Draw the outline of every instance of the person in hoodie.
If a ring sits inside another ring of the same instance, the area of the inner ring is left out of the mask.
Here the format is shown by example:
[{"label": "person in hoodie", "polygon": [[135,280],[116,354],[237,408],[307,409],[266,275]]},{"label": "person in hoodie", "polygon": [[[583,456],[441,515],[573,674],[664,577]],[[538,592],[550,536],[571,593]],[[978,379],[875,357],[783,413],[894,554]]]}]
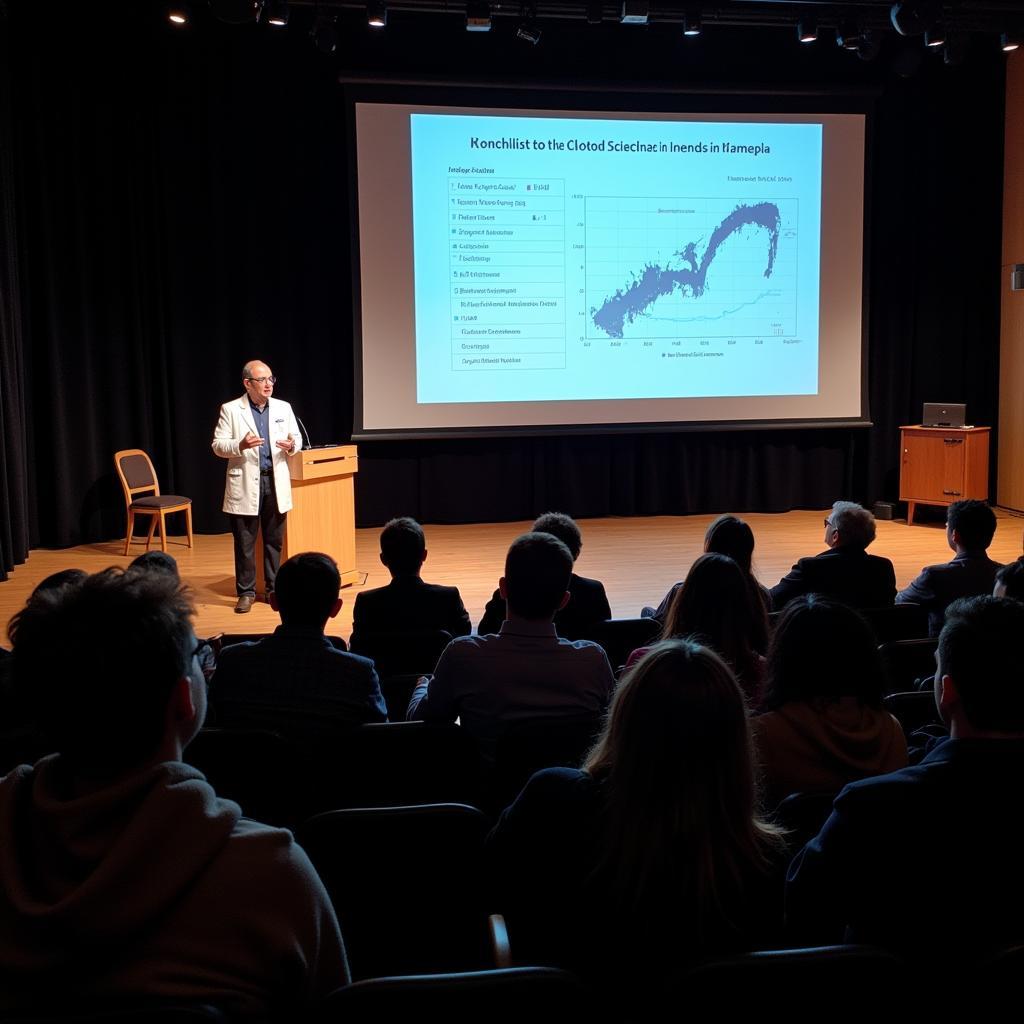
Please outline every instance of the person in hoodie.
[{"label": "person in hoodie", "polygon": [[794,792],[836,792],[849,782],[907,766],[907,745],[901,726],[882,706],[885,684],[884,668],[870,626],[856,611],[843,604],[813,594],[797,598],[789,604],[776,625],[767,657],[765,711],[752,720],[753,735],[763,772],[767,806],[771,806]]},{"label": "person in hoodie", "polygon": [[54,753],[32,766],[19,765],[0,784],[0,1009],[101,1006],[143,1000],[211,1004],[236,1017],[299,1013],[350,979],[336,916],[320,878],[289,832],[244,819],[237,804],[219,798],[199,772],[181,761],[184,749],[203,724],[207,688],[199,665],[190,598],[173,575],[108,569],[69,587],[38,596],[11,621],[15,681]]}]

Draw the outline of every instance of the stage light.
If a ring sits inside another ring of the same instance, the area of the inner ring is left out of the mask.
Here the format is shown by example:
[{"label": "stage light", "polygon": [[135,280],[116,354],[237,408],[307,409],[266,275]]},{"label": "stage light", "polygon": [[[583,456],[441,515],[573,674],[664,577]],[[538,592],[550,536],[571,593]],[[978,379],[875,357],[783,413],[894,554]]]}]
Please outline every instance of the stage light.
[{"label": "stage light", "polygon": [[381,28],[386,27],[387,21],[387,8],[385,4],[381,2],[375,2],[367,5],[367,21],[369,26],[376,28]]},{"label": "stage light", "polygon": [[286,0],[269,0],[265,8],[265,19],[268,24],[275,27],[287,27],[289,16],[288,6]]},{"label": "stage light", "polygon": [[311,33],[314,44],[321,52],[329,54],[336,50],[338,39],[336,27],[332,20],[322,16],[316,23]]},{"label": "stage light", "polygon": [[890,19],[893,26],[900,35],[907,36],[913,36],[920,35],[932,26],[939,13],[940,5],[932,0],[906,0],[906,2],[898,2],[893,4],[890,11]]},{"label": "stage light", "polygon": [[860,26],[855,22],[844,18],[836,29],[836,41],[838,46],[845,49],[853,51],[857,50],[861,42],[862,32]]},{"label": "stage light", "polygon": [[946,34],[944,29],[940,25],[936,27],[926,30],[924,34],[924,43],[927,48],[934,48],[944,46],[946,42]]},{"label": "stage light", "polygon": [[806,44],[817,41],[818,37],[818,28],[816,20],[812,17],[804,17],[799,22],[797,28],[797,33],[799,42]]},{"label": "stage light", "polygon": [[191,21],[191,11],[189,5],[184,3],[178,3],[172,5],[169,9],[167,15],[169,22],[176,26],[185,26]]},{"label": "stage light", "polygon": [[472,32],[488,32],[492,29],[491,9],[489,3],[483,2],[469,2],[466,6],[466,30]]},{"label": "stage light", "polygon": [[541,38],[541,30],[535,21],[531,19],[527,19],[520,23],[516,30],[516,38],[533,45],[537,45]]},{"label": "stage light", "polygon": [[648,0],[623,0],[621,9],[620,22],[623,24],[647,24],[649,17],[649,5]]},{"label": "stage light", "polygon": [[593,25],[600,25],[603,21],[603,2],[600,0],[589,0],[587,6],[586,19],[588,24]]},{"label": "stage light", "polygon": [[1021,46],[1020,37],[1017,33],[1003,32],[1000,38],[1000,47],[1005,52],[1011,52],[1018,49]]},{"label": "stage light", "polygon": [[699,12],[684,14],[683,21],[683,35],[693,37],[700,35],[702,31],[702,19]]}]

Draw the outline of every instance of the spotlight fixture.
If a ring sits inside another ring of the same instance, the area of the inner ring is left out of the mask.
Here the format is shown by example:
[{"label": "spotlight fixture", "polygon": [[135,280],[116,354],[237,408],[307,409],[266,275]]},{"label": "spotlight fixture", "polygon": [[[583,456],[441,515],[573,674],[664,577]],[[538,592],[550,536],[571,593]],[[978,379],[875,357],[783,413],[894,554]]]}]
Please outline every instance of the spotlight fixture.
[{"label": "spotlight fixture", "polygon": [[1017,33],[1006,32],[1002,32],[1000,39],[1000,47],[1005,52],[1011,52],[1019,48],[1021,44],[1020,37]]},{"label": "spotlight fixture", "polygon": [[863,30],[856,47],[856,53],[859,59],[866,61],[870,61],[876,59],[881,52],[881,42],[875,33],[869,30]]},{"label": "spotlight fixture", "polygon": [[386,5],[378,0],[378,2],[374,2],[367,5],[367,21],[369,26],[376,28],[381,28],[386,27],[387,21],[387,9]]},{"label": "spotlight fixture", "polygon": [[943,59],[944,64],[948,66],[957,66],[963,63],[967,54],[967,38],[961,34],[953,34],[947,38],[946,44],[942,47]]},{"label": "spotlight fixture", "polygon": [[316,22],[310,34],[317,49],[326,54],[332,53],[336,50],[338,41],[337,31],[333,19],[321,16]]},{"label": "spotlight fixture", "polygon": [[924,36],[924,43],[927,48],[936,48],[944,46],[947,40],[945,30],[939,25],[925,31]]},{"label": "spotlight fixture", "polygon": [[466,30],[470,32],[489,32],[492,27],[491,11],[490,4],[485,2],[467,2],[466,7]]},{"label": "spotlight fixture", "polygon": [[693,37],[700,35],[702,31],[702,19],[700,12],[692,12],[683,15],[683,35]]},{"label": "spotlight fixture", "polygon": [[927,29],[931,28],[940,11],[940,4],[934,0],[905,0],[905,2],[895,2],[890,9],[890,19],[893,26],[900,35],[907,36],[915,36],[923,34]]},{"label": "spotlight fixture", "polygon": [[817,41],[818,37],[818,28],[816,20],[812,17],[803,17],[799,22],[797,28],[797,36],[800,43],[808,44]]},{"label": "spotlight fixture", "polygon": [[185,3],[175,3],[170,6],[167,13],[168,21],[172,24],[179,27],[187,25],[191,19],[191,11],[189,5]]},{"label": "spotlight fixture", "polygon": [[586,12],[586,20],[589,25],[600,25],[603,20],[603,4],[602,0],[589,0]]},{"label": "spotlight fixture", "polygon": [[838,46],[845,49],[853,51],[857,50],[861,42],[863,33],[859,25],[854,21],[844,19],[839,24],[836,30],[836,41]]},{"label": "spotlight fixture", "polygon": [[638,24],[647,25],[649,18],[649,4],[648,0],[623,0],[620,17],[621,24]]},{"label": "spotlight fixture", "polygon": [[537,45],[541,38],[541,30],[535,20],[531,18],[523,21],[519,24],[516,30],[516,38],[532,45]]},{"label": "spotlight fixture", "polygon": [[268,24],[275,27],[282,28],[287,26],[289,18],[288,6],[286,0],[269,0],[265,7],[265,19]]}]

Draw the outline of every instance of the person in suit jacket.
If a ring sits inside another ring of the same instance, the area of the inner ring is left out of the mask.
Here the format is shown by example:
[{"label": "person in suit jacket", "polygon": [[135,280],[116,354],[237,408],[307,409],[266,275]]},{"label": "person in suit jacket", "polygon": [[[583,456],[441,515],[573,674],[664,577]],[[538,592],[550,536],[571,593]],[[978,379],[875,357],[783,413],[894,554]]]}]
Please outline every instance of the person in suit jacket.
[{"label": "person in suit jacket", "polygon": [[1008,597],[1020,601],[1024,601],[1024,556],[1020,556],[1017,560],[1006,565],[997,571],[992,593],[996,597]]},{"label": "person in suit jacket", "polygon": [[421,577],[421,569],[428,555],[424,533],[420,524],[410,517],[399,517],[387,522],[380,536],[380,560],[388,569],[392,578],[388,585],[358,594],[355,601],[350,648],[358,653],[368,634],[410,631],[446,631],[454,637],[470,634],[472,626],[457,587],[428,584]]},{"label": "person in suit jacket", "polygon": [[223,511],[228,514],[233,534],[237,600],[235,611],[242,614],[249,611],[255,598],[255,543],[257,534],[262,528],[265,579],[268,596],[273,591],[283,543],[285,516],[292,506],[288,457],[301,450],[301,436],[290,404],[272,397],[276,377],[265,363],[255,359],[243,367],[244,395],[221,406],[212,444],[213,453],[228,460]]},{"label": "person in suit jacket", "polygon": [[[611,610],[603,584],[599,581],[582,577],[572,572],[568,588],[569,602],[555,614],[554,622],[558,635],[570,639],[581,639],[592,625],[611,619]],[[551,534],[563,542],[570,551],[574,562],[578,559],[582,546],[582,535],[577,523],[565,513],[549,512],[540,516],[531,527],[532,531]],[[506,605],[499,592],[495,589],[477,629],[479,635],[498,633],[506,616]]]},{"label": "person in suit jacket", "polygon": [[878,608],[892,605],[896,594],[895,574],[892,562],[887,558],[867,554],[866,549],[875,539],[876,529],[874,516],[861,506],[850,501],[836,501],[833,506],[831,514],[824,520],[826,551],[812,557],[801,558],[790,571],[770,592],[773,610],[780,610],[794,597],[814,592],[857,608]]},{"label": "person in suit jacket", "polygon": [[338,649],[324,634],[327,621],[337,615],[341,607],[339,570],[331,556],[309,551],[290,558],[281,566],[275,590],[271,593],[271,604],[283,621],[273,634],[258,641],[234,644],[222,649],[210,687],[210,699],[220,725],[231,727],[262,727],[271,722],[275,729],[308,737],[343,726],[387,721],[387,710],[373,661]]},{"label": "person in suit jacket", "polygon": [[993,511],[984,501],[964,500],[951,504],[947,511],[946,540],[957,556],[949,562],[925,567],[917,578],[896,595],[896,604],[913,603],[926,608],[929,618],[929,636],[938,636],[942,627],[946,608],[957,598],[991,593],[1001,564],[990,559],[986,553],[996,531],[996,519]]},{"label": "person in suit jacket", "polygon": [[1024,661],[1021,657],[1021,638],[1024,634],[1024,605],[1012,600],[981,596],[959,600],[950,605],[939,641],[934,685],[938,709],[951,734],[918,764],[883,776],[851,783],[837,797],[829,820],[790,865],[787,883],[787,919],[799,943],[842,941],[876,943],[922,958],[949,957],[1020,943],[1024,935],[1024,889],[1020,877],[1018,806],[1024,779]]}]

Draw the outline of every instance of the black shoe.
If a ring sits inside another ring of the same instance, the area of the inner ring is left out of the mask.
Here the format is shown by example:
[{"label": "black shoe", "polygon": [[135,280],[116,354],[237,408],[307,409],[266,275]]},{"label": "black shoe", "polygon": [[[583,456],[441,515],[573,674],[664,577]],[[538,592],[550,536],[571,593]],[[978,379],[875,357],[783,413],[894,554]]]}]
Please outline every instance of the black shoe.
[{"label": "black shoe", "polygon": [[234,611],[240,614],[248,613],[251,609],[254,601],[254,596],[249,594],[244,594],[238,597]]}]

